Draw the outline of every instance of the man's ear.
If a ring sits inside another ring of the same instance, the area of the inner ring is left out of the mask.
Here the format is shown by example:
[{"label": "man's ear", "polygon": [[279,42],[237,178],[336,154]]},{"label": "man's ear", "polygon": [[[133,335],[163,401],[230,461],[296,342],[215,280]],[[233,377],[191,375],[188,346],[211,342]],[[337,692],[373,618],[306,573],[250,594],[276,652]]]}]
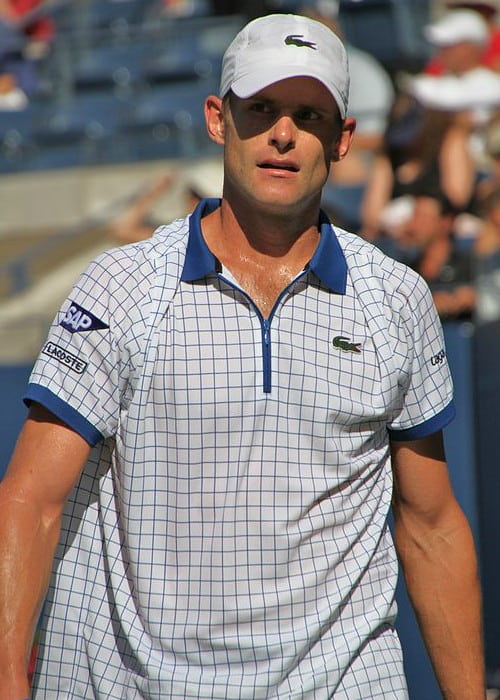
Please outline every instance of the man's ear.
[{"label": "man's ear", "polygon": [[220,145],[224,145],[224,138],[225,134],[224,125],[224,111],[222,101],[222,99],[214,95],[209,95],[205,101],[204,110],[207,132],[211,139],[216,143]]},{"label": "man's ear", "polygon": [[344,121],[338,138],[332,149],[332,154],[331,158],[332,162],[336,162],[342,160],[347,154],[350,148],[353,138],[356,125],[356,120],[352,117],[347,117]]}]

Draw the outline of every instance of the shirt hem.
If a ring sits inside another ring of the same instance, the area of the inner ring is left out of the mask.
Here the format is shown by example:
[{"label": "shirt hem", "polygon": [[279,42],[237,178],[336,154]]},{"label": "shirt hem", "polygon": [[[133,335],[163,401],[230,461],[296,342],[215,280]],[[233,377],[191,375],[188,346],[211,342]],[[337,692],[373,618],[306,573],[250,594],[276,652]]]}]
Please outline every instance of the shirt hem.
[{"label": "shirt hem", "polygon": [[426,437],[444,428],[455,418],[456,410],[453,399],[448,405],[437,414],[420,424],[407,429],[400,430],[388,429],[391,440],[396,441],[408,441]]},{"label": "shirt hem", "polygon": [[94,427],[91,423],[68,404],[58,397],[50,390],[45,387],[34,383],[30,383],[23,398],[24,403],[29,407],[33,401],[42,405],[82,437],[87,443],[93,447],[104,438],[101,432]]}]

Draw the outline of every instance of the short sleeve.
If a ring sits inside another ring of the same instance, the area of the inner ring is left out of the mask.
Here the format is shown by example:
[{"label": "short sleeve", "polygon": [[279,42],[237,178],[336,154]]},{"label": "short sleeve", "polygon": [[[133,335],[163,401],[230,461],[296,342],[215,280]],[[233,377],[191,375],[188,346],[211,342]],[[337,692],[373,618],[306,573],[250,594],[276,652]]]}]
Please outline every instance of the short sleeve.
[{"label": "short sleeve", "polygon": [[138,341],[132,330],[137,319],[137,310],[131,307],[132,289],[136,290],[135,298],[142,296],[137,291],[141,286],[130,254],[124,248],[105,253],[92,262],[80,278],[58,312],[32,371],[24,400],[28,405],[34,401],[42,404],[93,445],[116,432],[121,407],[126,393],[133,362],[133,355]]},{"label": "short sleeve", "polygon": [[429,288],[423,279],[417,276],[411,292],[402,307],[400,318],[400,332],[404,334],[409,360],[408,365],[409,375],[400,411],[393,418],[388,427],[392,440],[412,440],[429,435],[445,427],[453,418],[455,414],[452,379],[448,363],[442,327]]}]

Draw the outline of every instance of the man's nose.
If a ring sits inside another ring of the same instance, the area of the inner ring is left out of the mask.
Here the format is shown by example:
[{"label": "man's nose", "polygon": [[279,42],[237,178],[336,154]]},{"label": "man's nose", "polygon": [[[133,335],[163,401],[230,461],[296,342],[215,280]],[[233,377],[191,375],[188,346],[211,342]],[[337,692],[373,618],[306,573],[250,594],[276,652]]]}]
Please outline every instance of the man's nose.
[{"label": "man's nose", "polygon": [[295,144],[296,136],[296,126],[292,118],[288,115],[281,115],[276,121],[270,129],[270,143],[278,148],[279,151],[287,150]]}]

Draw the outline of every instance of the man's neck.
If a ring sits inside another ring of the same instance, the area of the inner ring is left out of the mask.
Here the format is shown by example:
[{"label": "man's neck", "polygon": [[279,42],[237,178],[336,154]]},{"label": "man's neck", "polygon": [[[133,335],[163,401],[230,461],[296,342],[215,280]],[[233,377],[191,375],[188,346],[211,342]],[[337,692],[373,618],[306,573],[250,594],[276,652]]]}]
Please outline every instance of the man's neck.
[{"label": "man's neck", "polygon": [[202,232],[208,246],[224,267],[229,270],[240,285],[250,295],[265,317],[269,314],[280,293],[304,268],[311,258],[316,248],[320,236],[317,224],[319,215],[319,210],[312,225],[305,216],[302,220],[291,217],[286,219],[268,214],[261,216],[254,212],[247,212],[245,217],[238,216],[230,205],[223,200],[222,206],[202,220]]},{"label": "man's neck", "polygon": [[242,253],[249,257],[259,259],[291,259],[305,257],[309,259],[314,251],[319,239],[318,221],[319,217],[319,207],[297,215],[258,211],[249,207],[239,209],[223,199],[220,208],[202,220],[202,231],[209,248],[216,254],[216,249],[222,249],[229,253]]}]

